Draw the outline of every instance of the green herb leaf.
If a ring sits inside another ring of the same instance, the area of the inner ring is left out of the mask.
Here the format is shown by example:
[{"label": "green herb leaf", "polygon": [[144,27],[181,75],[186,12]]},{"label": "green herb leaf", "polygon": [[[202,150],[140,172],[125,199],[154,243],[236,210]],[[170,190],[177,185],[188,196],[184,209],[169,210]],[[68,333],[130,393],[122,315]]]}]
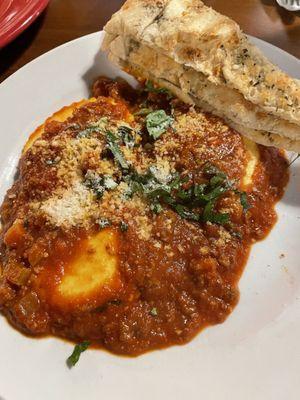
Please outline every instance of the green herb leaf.
[{"label": "green herb leaf", "polygon": [[[216,187],[206,194],[204,195],[202,195],[202,199],[203,199],[208,202],[213,201],[211,200],[215,200],[218,198],[224,193],[228,190],[226,186],[218,186]],[[200,200],[200,195],[199,198]]]},{"label": "green herb leaf", "polygon": [[156,87],[154,86],[152,81],[148,80],[147,81],[145,85],[145,91],[152,93],[162,94],[166,94],[168,99],[171,99],[173,96],[171,92],[168,89],[160,87]]},{"label": "green herb leaf", "polygon": [[240,197],[240,201],[244,211],[245,213],[250,207],[250,206],[248,202],[247,195],[245,192],[239,192]]},{"label": "green herb leaf", "polygon": [[142,186],[143,193],[149,198],[151,199],[162,198],[169,195],[170,193],[170,187],[167,185],[162,184],[158,182],[149,181],[147,184]]},{"label": "green herb leaf", "polygon": [[[214,207],[220,196],[229,191],[239,192],[233,188],[233,184],[227,179],[226,175],[215,167],[211,165],[206,167],[206,174],[209,180],[208,183],[197,184],[193,184],[193,178],[189,176],[182,177],[177,173],[167,177],[160,174],[156,167],[150,167],[147,173],[143,175],[133,172],[125,178],[129,186],[131,195],[138,193],[144,196],[150,203],[150,209],[155,213],[161,212],[164,204],[167,205],[183,218],[192,221],[204,221],[219,224],[227,224],[229,221],[229,214],[215,212]],[[245,207],[246,205],[244,196],[241,197]],[[217,177],[217,179],[212,178]]]},{"label": "green herb leaf", "polygon": [[198,201],[203,199],[204,194],[207,188],[207,184],[196,184],[194,187],[194,195],[195,197]]},{"label": "green herb leaf", "polygon": [[115,299],[110,301],[107,303],[113,305],[117,306],[120,306],[122,304],[122,300],[118,299]]},{"label": "green herb leaf", "polygon": [[210,177],[214,177],[216,176],[220,178],[223,178],[223,181],[227,179],[227,178],[226,174],[222,172],[219,168],[209,162],[207,162],[204,167],[203,170],[204,174]]},{"label": "green herb leaf", "polygon": [[122,221],[121,221],[119,226],[120,226],[121,233],[122,232],[126,232],[128,229],[128,224],[126,222]]},{"label": "green herb leaf", "polygon": [[141,108],[140,110],[134,113],[134,116],[145,116],[151,113],[152,111],[153,113],[153,109],[151,108]]},{"label": "green herb leaf", "polygon": [[179,174],[176,172],[171,178],[171,179],[168,184],[169,184],[171,190],[179,190],[182,184],[182,181]]},{"label": "green herb leaf", "polygon": [[101,176],[94,172],[90,170],[86,173],[84,180],[85,185],[92,190],[98,199],[102,198],[103,194],[104,194],[105,190],[111,190],[115,189],[118,185],[117,182],[115,182],[111,176],[107,175]]},{"label": "green herb leaf", "polygon": [[56,160],[48,159],[49,160],[45,160],[45,164],[51,166],[56,165],[59,161],[60,160]]},{"label": "green herb leaf", "polygon": [[135,139],[133,134],[133,130],[132,128],[125,125],[119,126],[118,133],[122,139],[123,143],[129,148],[133,148],[135,144]]},{"label": "green herb leaf", "polygon": [[77,139],[89,137],[93,131],[94,133],[95,131],[95,129],[87,128],[79,132],[76,136]]},{"label": "green herb leaf", "polygon": [[151,315],[153,316],[157,316],[158,314],[157,308],[155,307],[153,307],[150,312]]},{"label": "green herb leaf", "polygon": [[177,198],[185,202],[191,201],[193,196],[193,187],[190,187],[192,188],[186,190],[182,189],[178,190],[176,194]]},{"label": "green herb leaf", "polygon": [[123,196],[124,199],[129,199],[133,197],[135,193],[142,193],[141,184],[135,180],[135,173],[128,175],[124,178],[124,181],[128,184],[128,188],[124,191]]},{"label": "green herb leaf", "polygon": [[105,191],[105,188],[103,182],[103,178],[94,172],[89,170],[86,174],[84,180],[84,184],[93,191],[95,195],[98,199],[102,198],[103,195]]},{"label": "green herb leaf", "polygon": [[124,156],[117,142],[117,138],[112,132],[108,131],[106,133],[107,143],[108,147],[112,153],[116,161],[118,162],[122,169],[128,170],[129,169],[129,165]]},{"label": "green herb leaf", "polygon": [[104,175],[103,178],[103,185],[107,190],[111,190],[115,189],[118,185],[118,183],[109,175]]},{"label": "green herb leaf", "polygon": [[68,357],[67,362],[68,367],[71,368],[76,365],[79,359],[82,352],[86,351],[89,346],[90,346],[90,342],[89,341],[85,341],[81,343],[76,345],[71,355]]},{"label": "green herb leaf", "polygon": [[231,235],[241,240],[243,239],[243,236],[241,232],[237,231],[231,231]]},{"label": "green herb leaf", "polygon": [[92,310],[93,313],[102,313],[110,306],[120,306],[122,303],[123,302],[119,299],[114,299],[105,303],[100,306],[97,307]]},{"label": "green herb leaf", "polygon": [[157,110],[147,115],[146,120],[146,125],[149,135],[155,139],[155,140],[159,138],[167,129],[173,123],[174,119],[166,114],[164,110]]},{"label": "green herb leaf", "polygon": [[76,138],[80,139],[81,138],[89,137],[93,132],[99,132],[97,133],[104,132],[108,122],[108,118],[106,117],[102,117],[97,121],[93,123],[91,123],[83,130],[78,133],[77,132]]},{"label": "green herb leaf", "polygon": [[223,184],[226,179],[226,174],[224,177],[224,174],[218,174],[214,176],[210,179],[210,185],[212,186],[216,186],[222,184]]},{"label": "green herb leaf", "polygon": [[97,219],[97,224],[98,224],[100,229],[103,229],[107,227],[111,226],[111,222],[107,219],[106,218],[102,218],[98,220]]},{"label": "green herb leaf", "polygon": [[205,207],[203,213],[203,219],[205,222],[209,222],[218,224],[223,225],[229,222],[229,214],[216,213],[214,210],[214,202],[210,201]]},{"label": "green herb leaf", "polygon": [[200,219],[200,215],[195,213],[191,211],[186,207],[183,206],[179,204],[177,204],[173,206],[174,210],[183,218],[189,220],[195,221],[199,221]]},{"label": "green herb leaf", "polygon": [[155,202],[151,204],[150,207],[151,211],[155,214],[158,214],[162,212],[163,208],[159,202]]}]

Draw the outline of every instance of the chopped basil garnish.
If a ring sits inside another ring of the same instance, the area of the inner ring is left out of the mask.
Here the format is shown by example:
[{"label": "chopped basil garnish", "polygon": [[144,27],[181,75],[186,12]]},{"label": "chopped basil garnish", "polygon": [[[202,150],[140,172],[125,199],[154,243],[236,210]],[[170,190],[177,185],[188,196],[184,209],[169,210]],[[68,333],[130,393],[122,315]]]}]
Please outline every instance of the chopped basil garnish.
[{"label": "chopped basil garnish", "polygon": [[247,194],[244,192],[239,192],[240,198],[240,202],[243,208],[244,212],[246,212],[250,207],[250,206],[247,199]]},{"label": "chopped basil garnish", "polygon": [[154,203],[150,204],[150,208],[151,210],[154,214],[158,214],[162,212],[163,208],[159,202],[152,202]]},{"label": "chopped basil garnish", "polygon": [[94,132],[103,132],[105,129],[108,122],[108,118],[107,117],[103,117],[97,121],[93,123],[91,123],[83,130],[78,133],[77,133],[76,137],[79,138],[83,138],[88,137]]},{"label": "chopped basil garnish", "polygon": [[118,184],[112,177],[108,175],[104,175],[103,178],[103,184],[106,190],[111,190],[115,189],[118,185]]},{"label": "chopped basil garnish", "polygon": [[153,316],[157,316],[158,314],[157,308],[155,307],[154,307],[150,310],[150,314]]},{"label": "chopped basil garnish", "polygon": [[51,166],[56,165],[58,162],[54,160],[50,159],[46,160],[45,159],[45,164]]},{"label": "chopped basil garnish", "polygon": [[119,126],[118,131],[119,136],[120,136],[124,144],[129,148],[133,148],[135,144],[135,139],[133,133],[133,129],[125,125],[121,125],[123,126]]},{"label": "chopped basil garnish", "polygon": [[173,97],[173,96],[169,90],[165,88],[160,87],[156,87],[154,86],[152,81],[148,80],[147,79],[145,86],[145,91],[152,93],[163,94],[167,95],[167,98],[170,99]]},{"label": "chopped basil garnish", "polygon": [[239,190],[234,188],[234,186],[233,182],[229,181],[226,175],[216,167],[215,166],[211,164],[207,164],[204,169],[205,174],[209,176],[210,176],[210,185],[213,186],[217,186],[217,188],[218,189],[214,191],[215,195],[223,186],[223,189],[228,190],[233,190],[236,194],[240,196],[240,202],[243,208],[244,212],[248,211],[248,210],[251,206],[249,205],[246,192],[243,192]]},{"label": "chopped basil garnish", "polygon": [[143,196],[149,201],[151,210],[157,214],[162,211],[163,205],[167,205],[183,218],[192,221],[200,221],[209,222],[222,225],[229,223],[229,214],[216,212],[215,207],[218,200],[223,194],[232,191],[239,194],[241,203],[246,212],[249,207],[246,193],[240,191],[234,188],[233,183],[228,180],[227,176],[213,165],[207,164],[204,168],[203,172],[207,183],[193,184],[192,177],[186,176],[181,178],[178,173],[165,177],[161,176],[156,168],[150,167],[147,173],[142,175],[135,172],[126,176],[126,181],[129,186],[130,197],[137,193]]},{"label": "chopped basil garnish", "polygon": [[121,168],[126,170],[129,169],[129,165],[124,156],[118,144],[118,140],[116,136],[110,131],[107,131],[106,134],[107,141],[107,145],[114,157],[121,167]]},{"label": "chopped basil garnish", "polygon": [[92,171],[88,171],[85,176],[84,181],[85,185],[92,190],[95,195],[98,199],[102,198],[103,195],[105,191],[105,188],[103,182],[103,178],[99,175]]},{"label": "chopped basil garnish", "polygon": [[118,299],[115,299],[110,301],[107,303],[110,305],[120,306],[122,304],[122,300]]},{"label": "chopped basil garnish", "polygon": [[212,184],[217,181],[223,182],[228,179],[227,178],[226,174],[223,172],[217,167],[209,162],[207,162],[204,166],[203,170],[204,174],[210,178],[210,183]]},{"label": "chopped basil garnish", "polygon": [[102,176],[97,174],[97,173],[90,170],[86,173],[84,180],[85,185],[92,190],[97,198],[99,199],[103,197],[105,190],[111,190],[115,189],[118,185],[117,182],[115,182],[111,176],[107,175]]},{"label": "chopped basil garnish", "polygon": [[173,123],[174,119],[166,114],[164,110],[157,110],[147,115],[146,120],[146,125],[149,135],[155,139],[155,140],[159,138],[167,129]]},{"label": "chopped basil garnish", "polygon": [[209,188],[212,189],[206,193],[208,194],[204,194],[201,196],[199,196],[199,200],[201,197],[201,201],[202,199],[206,202],[214,201],[215,199],[219,198],[222,194],[228,190],[229,189],[225,186],[219,186],[215,187],[211,185]]},{"label": "chopped basil garnish", "polygon": [[141,108],[141,109],[133,114],[136,116],[145,116],[151,113],[152,111],[153,113],[153,109],[151,108]]},{"label": "chopped basil garnish", "polygon": [[76,138],[80,139],[81,138],[85,138],[90,136],[91,134],[92,133],[96,131],[96,129],[94,128],[89,128],[89,127],[79,132],[76,136]]},{"label": "chopped basil garnish", "polygon": [[241,240],[243,239],[243,236],[241,232],[237,231],[231,231],[231,235]]},{"label": "chopped basil garnish", "polygon": [[175,204],[173,207],[176,212],[184,219],[195,221],[199,221],[200,219],[200,215],[195,213],[191,211],[186,207],[180,204]]},{"label": "chopped basil garnish", "polygon": [[119,299],[113,299],[115,300],[111,300],[93,309],[92,312],[97,313],[101,313],[105,311],[110,306],[120,306],[122,303],[123,302]]},{"label": "chopped basil garnish", "polygon": [[111,222],[107,219],[106,218],[102,218],[98,220],[97,219],[97,224],[98,224],[100,229],[103,229],[107,227],[111,226]]},{"label": "chopped basil garnish", "polygon": [[207,184],[197,184],[193,186],[193,190],[194,188],[193,193],[194,191],[193,195],[198,199],[196,200],[201,201],[203,196],[205,196],[205,192],[207,187]]},{"label": "chopped basil garnish", "polygon": [[210,179],[210,183],[212,186],[216,186],[223,183],[226,179],[226,175],[224,176],[223,172],[222,174],[218,174],[214,176]]},{"label": "chopped basil garnish", "polygon": [[229,222],[229,214],[225,213],[216,213],[214,210],[214,203],[215,202],[212,201],[208,202],[204,209],[203,214],[203,219],[205,222],[209,222],[218,224],[223,225]]},{"label": "chopped basil garnish", "polygon": [[[241,204],[245,212],[250,208],[246,193],[239,190],[235,187],[234,182],[229,180],[226,174],[217,167],[209,162],[204,165],[200,182],[195,183],[192,175],[181,176],[177,173],[167,175],[155,166],[151,166],[145,174],[139,174],[124,157],[121,146],[131,148],[135,146],[135,131],[129,126],[124,124],[119,126],[116,132],[106,130],[106,126],[99,122],[93,126],[88,126],[88,130],[100,129],[106,136],[107,147],[120,167],[122,176],[118,178],[127,183],[128,187],[123,194],[123,198],[128,199],[137,194],[144,197],[149,203],[151,212],[158,215],[165,207],[169,207],[184,219],[196,222],[210,222],[216,224],[225,225],[230,223],[230,214],[218,212],[217,202],[225,193],[232,192],[239,195]],[[155,141],[171,126],[174,120],[171,116],[167,115],[164,110],[150,111],[144,120],[149,134]],[[107,175],[101,176],[89,170],[85,176],[85,185],[92,190],[99,200],[104,195],[105,191],[113,190],[120,184],[114,180],[112,176]],[[112,224],[108,219],[101,219],[97,222],[102,229]],[[123,220],[119,225],[121,231],[126,232],[129,226]],[[153,85],[148,83],[148,90],[153,89]]]},{"label": "chopped basil garnish", "polygon": [[122,221],[121,221],[119,226],[120,226],[121,233],[122,232],[126,232],[128,229],[128,224],[126,222]]},{"label": "chopped basil garnish", "polygon": [[87,349],[90,345],[90,343],[89,341],[85,341],[81,343],[76,345],[71,355],[68,357],[67,362],[68,367],[71,368],[76,365],[79,360],[81,353],[87,350]]}]

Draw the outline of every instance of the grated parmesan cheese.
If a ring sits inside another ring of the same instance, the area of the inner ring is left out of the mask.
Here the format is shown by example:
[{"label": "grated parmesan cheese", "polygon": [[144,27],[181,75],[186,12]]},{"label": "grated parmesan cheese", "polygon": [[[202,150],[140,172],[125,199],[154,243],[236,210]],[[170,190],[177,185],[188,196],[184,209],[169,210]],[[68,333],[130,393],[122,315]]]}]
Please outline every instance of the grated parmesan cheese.
[{"label": "grated parmesan cheese", "polygon": [[62,194],[57,196],[53,196],[41,204],[40,210],[48,216],[53,224],[59,226],[77,226],[84,225],[90,218],[90,214],[94,201],[92,193],[80,182],[76,182],[70,188],[62,192]]}]

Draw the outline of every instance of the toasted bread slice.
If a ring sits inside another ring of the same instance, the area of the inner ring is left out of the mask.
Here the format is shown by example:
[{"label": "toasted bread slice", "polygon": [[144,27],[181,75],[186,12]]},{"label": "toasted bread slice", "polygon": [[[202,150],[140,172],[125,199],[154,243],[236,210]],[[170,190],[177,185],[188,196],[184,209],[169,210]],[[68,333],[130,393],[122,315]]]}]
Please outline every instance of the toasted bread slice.
[{"label": "toasted bread slice", "polygon": [[[299,130],[297,126],[281,119],[269,118],[267,114],[256,112],[241,102],[230,103],[230,93],[225,93],[225,97],[217,97],[222,89],[218,86],[215,86],[215,94],[208,92],[214,90],[210,87],[209,89],[204,85],[201,95],[196,96],[182,88],[179,82],[175,85],[171,80],[175,70],[169,70],[168,77],[158,77],[147,69],[142,68],[135,64],[127,62],[110,53],[111,60],[133,75],[146,79],[150,79],[158,85],[168,89],[184,102],[198,106],[203,110],[211,113],[224,119],[228,125],[249,139],[257,143],[267,146],[272,146],[285,149],[289,151],[300,152],[300,141],[297,134]],[[240,116],[239,111],[242,108],[247,117],[246,126]],[[272,132],[262,129],[267,123]],[[286,134],[284,136],[274,132],[281,132],[282,128]],[[219,104],[219,108],[216,108],[216,104]],[[290,137],[286,136],[288,131]],[[231,97],[235,97],[234,92]],[[182,74],[181,79],[184,79]]]},{"label": "toasted bread slice", "polygon": [[192,97],[197,104],[207,104],[210,111],[230,121],[236,126],[244,126],[247,131],[255,131],[255,137],[261,137],[264,144],[273,145],[281,142],[286,149],[299,151],[300,129],[300,82],[290,77],[268,61],[256,47],[250,43],[248,39],[235,22],[207,7],[200,0],[129,0],[112,18],[105,27],[106,35],[102,48],[109,51],[111,59],[119,60],[133,70],[138,69],[148,72],[150,64],[152,78],[164,86],[170,83],[185,95]]},{"label": "toasted bread slice", "polygon": [[129,45],[119,37],[112,42],[109,48],[109,54],[111,59],[119,64],[125,62],[129,69],[131,65],[135,68],[139,68],[150,73],[148,65],[152,65],[151,72],[151,79],[160,80],[164,86],[164,82],[172,84],[179,90],[195,99],[195,102],[205,102],[210,108],[208,111],[212,112],[218,116],[229,119],[236,124],[245,125],[250,129],[263,130],[285,136],[289,139],[297,140],[300,136],[300,127],[297,125],[264,112],[258,107],[244,98],[237,90],[229,88],[225,85],[217,85],[207,80],[205,76],[189,67],[185,67],[164,55],[159,55],[152,49],[148,46],[138,46],[129,52]]}]

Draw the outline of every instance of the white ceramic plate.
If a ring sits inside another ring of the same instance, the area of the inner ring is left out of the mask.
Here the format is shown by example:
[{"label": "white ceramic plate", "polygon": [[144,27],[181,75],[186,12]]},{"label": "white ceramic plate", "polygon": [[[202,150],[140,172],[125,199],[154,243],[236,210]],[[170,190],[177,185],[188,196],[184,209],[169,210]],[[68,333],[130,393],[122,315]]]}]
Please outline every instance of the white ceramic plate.
[{"label": "white ceramic plate", "polygon": [[[300,252],[300,163],[295,163],[292,168],[292,175],[285,198],[278,204],[279,221],[266,240],[255,245],[240,283],[241,298],[239,304],[225,323],[208,329],[186,345],[153,352],[133,359],[114,356],[102,351],[88,351],[84,353],[76,367],[71,370],[67,369],[65,362],[73,347],[69,344],[54,338],[36,340],[24,337],[6,323],[4,318],[0,316],[0,400],[97,400],[101,399],[118,400],[178,399],[233,400],[300,400]],[[0,190],[1,199],[12,181],[21,148],[30,132],[48,116],[63,106],[88,96],[90,84],[100,73],[112,77],[125,75],[109,63],[99,51],[102,33],[95,33],[63,45],[30,63],[0,85]],[[300,61],[279,49],[260,40],[252,40],[275,62],[292,75],[300,79]]]}]

